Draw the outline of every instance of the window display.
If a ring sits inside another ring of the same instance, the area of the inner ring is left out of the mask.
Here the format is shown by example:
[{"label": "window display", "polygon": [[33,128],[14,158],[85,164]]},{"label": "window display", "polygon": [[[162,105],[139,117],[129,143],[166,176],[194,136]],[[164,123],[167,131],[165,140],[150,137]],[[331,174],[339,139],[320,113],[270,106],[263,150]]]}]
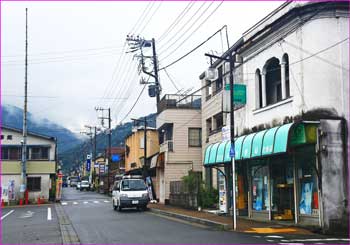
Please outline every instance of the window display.
[{"label": "window display", "polygon": [[253,179],[252,188],[253,210],[260,211],[265,210],[269,210],[269,206],[268,187],[268,166],[256,166],[252,167],[252,181]]}]

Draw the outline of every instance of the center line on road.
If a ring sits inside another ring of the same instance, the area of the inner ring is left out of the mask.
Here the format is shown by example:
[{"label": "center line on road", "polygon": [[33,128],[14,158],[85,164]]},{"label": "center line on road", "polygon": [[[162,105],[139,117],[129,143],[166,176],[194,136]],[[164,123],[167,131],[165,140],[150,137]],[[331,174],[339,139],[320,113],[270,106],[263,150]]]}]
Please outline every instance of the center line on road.
[{"label": "center line on road", "polygon": [[84,201],[84,204],[87,204],[88,202],[89,201]]},{"label": "center line on road", "polygon": [[60,203],[63,205],[67,205],[69,203],[65,202]]},{"label": "center line on road", "polygon": [[94,203],[99,203],[99,201],[94,201]]},{"label": "center line on road", "polygon": [[52,208],[48,207],[47,219],[50,220],[52,220],[51,209]]},{"label": "center line on road", "polygon": [[77,202],[73,202],[74,205],[77,205],[79,203]]},{"label": "center line on road", "polygon": [[105,204],[106,203],[110,202],[108,200],[104,200]]},{"label": "center line on road", "polygon": [[2,220],[9,215],[15,211],[13,210],[9,211],[8,213],[1,217],[1,221]]}]

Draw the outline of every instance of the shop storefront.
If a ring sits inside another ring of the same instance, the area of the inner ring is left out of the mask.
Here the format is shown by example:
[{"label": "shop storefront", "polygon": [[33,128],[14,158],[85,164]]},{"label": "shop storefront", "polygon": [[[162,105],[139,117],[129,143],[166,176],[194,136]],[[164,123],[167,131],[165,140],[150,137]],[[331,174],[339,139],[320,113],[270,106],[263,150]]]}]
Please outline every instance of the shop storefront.
[{"label": "shop storefront", "polygon": [[[291,221],[297,224],[302,224],[316,226],[320,226],[319,197],[319,183],[317,173],[316,143],[317,123],[292,123],[235,138],[236,184],[236,204],[238,216],[246,216],[258,220],[274,220]],[[204,166],[209,167],[224,166],[227,173],[228,188],[232,191],[232,178],[228,172],[231,166],[231,158],[229,157],[230,145],[230,141],[226,141],[208,146],[205,153]],[[233,197],[228,197],[231,201]]]}]

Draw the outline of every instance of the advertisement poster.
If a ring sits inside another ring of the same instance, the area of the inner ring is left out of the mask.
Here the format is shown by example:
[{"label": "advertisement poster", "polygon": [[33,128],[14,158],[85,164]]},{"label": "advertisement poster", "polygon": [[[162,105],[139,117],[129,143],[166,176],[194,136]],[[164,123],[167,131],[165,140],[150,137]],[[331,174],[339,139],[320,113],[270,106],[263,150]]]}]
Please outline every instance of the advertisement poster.
[{"label": "advertisement poster", "polygon": [[15,181],[13,180],[9,180],[8,185],[8,200],[15,200]]},{"label": "advertisement poster", "polygon": [[1,196],[4,201],[4,202],[8,202],[9,198],[8,200],[8,187],[4,186],[3,188],[2,186],[2,195]]},{"label": "advertisement poster", "polygon": [[312,199],[312,193],[313,183],[311,182],[305,182],[302,184],[301,193],[301,198],[299,206],[301,215],[302,214],[307,214],[311,215],[312,211],[311,203]]},{"label": "advertisement poster", "polygon": [[152,183],[151,177],[147,176],[149,177],[146,177],[146,183],[149,196],[149,197],[151,201],[155,198],[153,198]]}]

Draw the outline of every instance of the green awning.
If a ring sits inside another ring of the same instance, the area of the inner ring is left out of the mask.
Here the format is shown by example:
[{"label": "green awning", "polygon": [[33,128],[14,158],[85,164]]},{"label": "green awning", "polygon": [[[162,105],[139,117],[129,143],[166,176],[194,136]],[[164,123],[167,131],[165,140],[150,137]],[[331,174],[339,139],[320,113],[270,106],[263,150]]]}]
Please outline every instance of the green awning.
[{"label": "green awning", "polygon": [[[290,123],[281,126],[246,135],[241,136],[235,139],[235,160],[240,160],[263,157],[275,154],[287,152],[287,148],[306,143],[315,143],[317,125],[314,123]],[[231,145],[231,141],[223,141],[208,146],[205,151],[204,165],[213,165],[229,163],[231,162],[230,151]]]}]

